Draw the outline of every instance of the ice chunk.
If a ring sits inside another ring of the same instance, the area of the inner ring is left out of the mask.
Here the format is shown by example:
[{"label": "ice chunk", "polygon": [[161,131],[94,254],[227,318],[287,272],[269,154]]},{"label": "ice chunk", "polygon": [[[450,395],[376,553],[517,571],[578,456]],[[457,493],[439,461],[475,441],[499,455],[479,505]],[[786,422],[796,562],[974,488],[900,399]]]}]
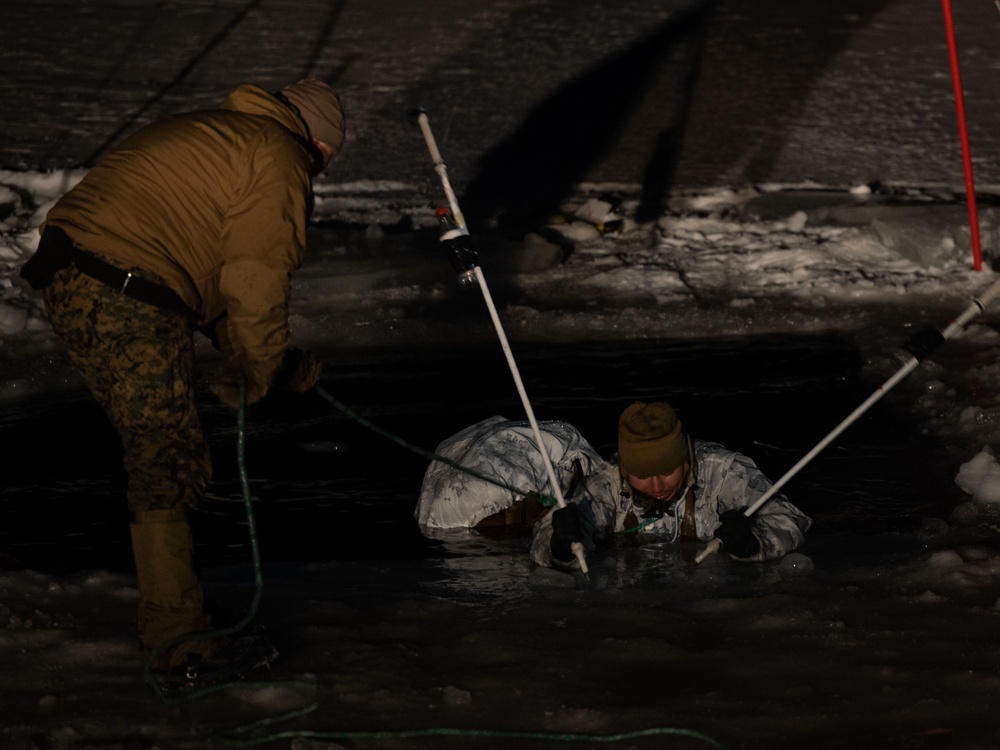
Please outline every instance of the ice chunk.
[{"label": "ice chunk", "polygon": [[1000,466],[993,451],[989,446],[985,446],[977,455],[961,466],[955,480],[960,489],[972,496],[973,500],[979,503],[992,504],[1000,503]]}]

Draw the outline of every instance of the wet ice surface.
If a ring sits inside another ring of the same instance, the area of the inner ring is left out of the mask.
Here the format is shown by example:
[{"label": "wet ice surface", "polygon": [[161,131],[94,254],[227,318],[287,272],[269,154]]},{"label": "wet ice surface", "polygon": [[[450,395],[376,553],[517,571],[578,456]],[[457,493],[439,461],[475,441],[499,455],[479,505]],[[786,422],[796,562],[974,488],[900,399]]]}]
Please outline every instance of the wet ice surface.
[{"label": "wet ice surface", "polygon": [[[318,394],[277,394],[248,411],[243,454],[238,453],[236,417],[205,394],[203,413],[215,465],[214,479],[197,519],[199,548],[206,564],[249,559],[239,462],[244,464],[259,521],[259,537],[265,560],[419,558],[437,553],[416,530],[412,516],[427,458],[441,440],[489,414],[524,419],[524,410],[500,346],[469,344],[460,348],[439,346],[334,359]],[[603,456],[613,453],[617,414],[632,400],[669,398],[680,410],[691,433],[748,454],[776,481],[867,395],[857,352],[834,336],[773,335],[756,338],[565,345],[521,345],[517,365],[538,419],[559,419],[576,425]],[[6,491],[0,510],[11,521],[0,526],[0,548],[32,567],[45,570],[106,566],[129,570],[119,444],[94,405],[82,396],[11,413],[0,427],[12,438]],[[878,408],[796,477],[784,492],[817,521],[812,534],[911,531],[927,516],[945,517],[962,493],[934,472],[935,441],[900,437],[908,416]],[[45,435],[47,452],[36,450]],[[377,431],[356,420],[367,419]]]},{"label": "wet ice surface", "polygon": [[[10,480],[0,504],[5,567],[30,569],[2,575],[5,714],[18,718],[3,729],[19,749],[34,736],[55,747],[137,741],[202,750],[221,730],[318,702],[319,709],[289,724],[297,748],[470,746],[465,738],[348,739],[347,730],[456,729],[605,736],[646,729],[694,732],[633,737],[600,746],[795,748],[805,745],[835,748],[994,747],[998,738],[990,718],[995,679],[996,522],[988,505],[965,503],[965,524],[952,523],[950,510],[967,498],[952,481],[955,469],[993,438],[998,336],[988,324],[977,324],[921,367],[789,483],[785,492],[818,521],[802,551],[777,563],[745,566],[716,555],[692,569],[689,550],[622,539],[593,559],[590,582],[527,564],[528,538],[455,537],[427,539],[413,526],[412,513],[426,459],[355,422],[317,394],[280,396],[249,410],[245,457],[264,568],[260,612],[283,654],[267,685],[166,709],[141,684],[130,626],[135,606],[116,441],[43,332],[29,327],[17,343],[42,356],[8,358],[8,399],[21,382],[39,391],[3,414]],[[891,352],[924,322],[938,324],[967,304],[969,287],[984,284],[955,256],[941,267],[924,267],[883,248],[868,224],[846,227],[791,215],[780,221],[730,218],[731,193],[716,207],[673,214],[662,227],[600,237],[591,225],[562,228],[574,236],[571,255],[545,275],[502,272],[482,256],[537,417],[570,420],[606,456],[613,447],[615,418],[633,398],[668,398],[682,407],[691,431],[752,455],[773,479],[781,475],[899,367]],[[432,234],[321,225],[314,228],[316,251],[297,283],[292,334],[328,362],[322,389],[381,428],[422,450],[491,413],[520,418],[523,409],[480,297],[459,291]],[[201,395],[217,473],[195,525],[208,593],[221,608],[243,611],[253,599],[254,580],[237,463],[235,415],[212,402],[206,387],[217,360],[203,347]],[[480,739],[486,746],[551,747],[553,739]]]},{"label": "wet ice surface", "polygon": [[[993,597],[975,582],[989,571],[991,555],[972,548],[914,555],[912,549],[893,551],[892,538],[853,548],[847,565],[831,568],[796,554],[774,564],[747,566],[714,556],[692,571],[675,550],[624,542],[594,561],[590,583],[526,565],[523,541],[480,538],[449,541],[450,554],[419,562],[383,559],[266,565],[261,615],[284,654],[265,684],[204,698],[172,711],[169,724],[147,692],[134,690],[134,653],[121,641],[119,624],[135,607],[129,579],[99,572],[62,578],[22,577],[8,600],[23,615],[37,614],[35,628],[14,633],[25,649],[8,658],[20,688],[4,706],[67,745],[78,738],[98,747],[129,737],[157,737],[157,745],[203,746],[201,738],[317,702],[319,709],[295,722],[284,743],[301,734],[319,746],[370,747],[552,747],[552,735],[602,736],[646,730],[666,733],[599,745],[622,748],[668,747],[795,748],[823,733],[823,747],[917,747],[943,736],[947,747],[986,748],[997,739],[986,708],[996,680],[991,643]],[[245,606],[253,591],[247,568],[240,566],[206,570],[208,587],[220,606]],[[353,733],[443,729],[468,732],[480,739],[427,736],[400,740],[349,739]],[[102,667],[80,675],[71,667],[97,651]],[[32,669],[41,648],[58,669]],[[519,739],[489,739],[492,733],[520,735]]]}]

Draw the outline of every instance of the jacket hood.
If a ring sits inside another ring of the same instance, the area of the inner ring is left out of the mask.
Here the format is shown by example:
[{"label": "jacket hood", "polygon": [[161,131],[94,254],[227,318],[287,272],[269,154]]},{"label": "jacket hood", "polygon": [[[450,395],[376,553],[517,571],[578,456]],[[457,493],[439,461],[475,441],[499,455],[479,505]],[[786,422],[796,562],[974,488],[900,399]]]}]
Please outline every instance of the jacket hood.
[{"label": "jacket hood", "polygon": [[308,142],[309,138],[306,126],[295,112],[287,105],[274,95],[253,84],[241,84],[228,93],[219,108],[257,116],[264,116],[272,118],[294,133]]}]

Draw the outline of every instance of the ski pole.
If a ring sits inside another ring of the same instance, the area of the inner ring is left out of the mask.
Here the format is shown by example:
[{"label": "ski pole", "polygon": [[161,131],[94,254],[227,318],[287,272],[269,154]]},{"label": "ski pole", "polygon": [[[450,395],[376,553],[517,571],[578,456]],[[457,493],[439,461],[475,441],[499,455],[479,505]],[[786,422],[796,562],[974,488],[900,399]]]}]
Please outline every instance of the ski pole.
[{"label": "ski pole", "polygon": [[[433,136],[426,111],[420,107],[410,111],[410,119],[419,126],[449,202],[456,226],[449,238],[460,237],[464,240],[464,246],[456,255],[458,262],[466,266],[460,275],[466,279],[471,274],[478,284],[491,318],[537,443],[550,484],[559,508],[566,507],[566,502],[559,484],[512,352],[481,268],[478,264],[469,242],[467,227],[448,177],[447,169]],[[583,546],[580,542],[573,542],[571,548],[585,576],[589,572]]]},{"label": "ski pole", "polygon": [[[986,309],[987,305],[1000,295],[1000,281],[996,281],[979,298],[975,298],[942,332],[932,327],[927,327],[910,338],[897,352],[897,356],[902,363],[902,367],[888,379],[857,408],[798,462],[752,505],[745,510],[744,515],[750,517],[769,500],[796,474],[819,453],[889,391],[918,366],[921,361],[964,327],[968,322]],[[695,564],[701,563],[704,559],[718,551],[723,542],[714,537],[695,558]]]},{"label": "ski pole", "polygon": [[410,111],[410,119],[420,128],[431,157],[435,170],[439,177],[453,215],[458,226],[465,228],[466,224],[455,194],[450,183],[447,172],[447,167],[442,158],[431,129],[426,111],[421,106]]}]

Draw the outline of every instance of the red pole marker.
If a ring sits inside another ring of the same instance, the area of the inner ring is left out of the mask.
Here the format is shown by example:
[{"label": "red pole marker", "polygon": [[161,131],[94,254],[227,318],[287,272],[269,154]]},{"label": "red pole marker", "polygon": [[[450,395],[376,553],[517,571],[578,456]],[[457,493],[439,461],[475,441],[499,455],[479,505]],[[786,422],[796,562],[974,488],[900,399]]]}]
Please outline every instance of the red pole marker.
[{"label": "red pole marker", "polygon": [[951,4],[950,0],[942,0],[944,13],[958,123],[963,159],[964,172],[973,254],[974,271],[980,271],[982,266],[980,236],[973,176],[962,87],[959,66]]}]

